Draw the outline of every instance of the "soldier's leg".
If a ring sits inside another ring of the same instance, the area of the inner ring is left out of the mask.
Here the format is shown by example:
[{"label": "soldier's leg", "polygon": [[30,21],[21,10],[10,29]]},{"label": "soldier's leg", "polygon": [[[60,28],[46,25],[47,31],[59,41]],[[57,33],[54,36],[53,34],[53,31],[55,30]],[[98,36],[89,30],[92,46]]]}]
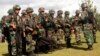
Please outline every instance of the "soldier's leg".
[{"label": "soldier's leg", "polygon": [[76,31],[75,29],[75,34],[76,42],[79,46],[81,43],[80,31],[80,27],[77,27]]},{"label": "soldier's leg", "polygon": [[96,30],[93,30],[93,31],[94,43],[97,43],[96,38]]},{"label": "soldier's leg", "polygon": [[55,32],[54,32],[52,37],[54,41],[53,48],[56,49],[57,47],[57,36]]},{"label": "soldier's leg", "polygon": [[8,43],[8,52],[10,56],[12,56],[11,51],[12,53],[12,51],[11,47],[12,49],[11,43]]},{"label": "soldier's leg", "polygon": [[10,38],[11,40],[10,45],[11,43],[10,47],[11,51],[11,55],[17,55],[16,45],[15,32],[13,31],[11,32],[10,33]]},{"label": "soldier's leg", "polygon": [[60,47],[58,48],[62,48],[63,42],[63,33],[62,29],[59,29],[58,32],[59,32],[58,36],[59,40],[58,46]]},{"label": "soldier's leg", "polygon": [[76,42],[78,45],[81,44],[80,34],[78,33],[75,34]]},{"label": "soldier's leg", "polygon": [[94,39],[94,43],[97,43],[96,38],[96,34],[93,34]]},{"label": "soldier's leg", "polygon": [[68,48],[72,47],[71,46],[71,40],[70,36],[65,36],[66,46]]},{"label": "soldier's leg", "polygon": [[94,49],[93,48],[93,44],[94,40],[93,41],[93,36],[92,32],[86,31],[85,31],[84,35],[86,39],[89,51],[90,50]]},{"label": "soldier's leg", "polygon": [[22,37],[22,53],[25,54],[26,54],[26,42],[25,37]]},{"label": "soldier's leg", "polygon": [[35,52],[34,54],[35,51],[35,48],[36,42],[33,40],[32,39],[30,43],[29,41],[28,48],[28,56],[35,56]]}]

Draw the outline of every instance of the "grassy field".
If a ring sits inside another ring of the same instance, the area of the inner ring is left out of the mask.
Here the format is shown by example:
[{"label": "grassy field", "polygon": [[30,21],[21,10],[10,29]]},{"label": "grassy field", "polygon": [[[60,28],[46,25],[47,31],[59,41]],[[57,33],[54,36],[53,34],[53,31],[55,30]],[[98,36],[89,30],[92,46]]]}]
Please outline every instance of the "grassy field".
[{"label": "grassy field", "polygon": [[[38,56],[100,56],[100,32],[97,32],[97,43],[95,43],[93,47],[94,49],[95,50],[88,51],[86,50],[87,46],[85,42],[86,42],[83,36],[82,39],[82,43],[83,41],[82,45],[78,46],[78,45],[73,44],[73,48],[64,48],[60,50],[53,51],[52,53],[44,54],[38,54]],[[7,49],[7,43],[0,43],[0,56],[7,56],[7,52],[8,54]],[[72,43],[76,42],[75,41],[74,35],[73,34]]]}]

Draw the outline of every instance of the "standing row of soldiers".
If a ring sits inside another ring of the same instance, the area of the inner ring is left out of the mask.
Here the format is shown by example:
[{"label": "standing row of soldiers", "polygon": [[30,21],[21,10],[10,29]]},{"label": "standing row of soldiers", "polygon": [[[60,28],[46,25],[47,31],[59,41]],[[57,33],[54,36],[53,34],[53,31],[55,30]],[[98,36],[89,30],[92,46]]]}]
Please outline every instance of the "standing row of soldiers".
[{"label": "standing row of soldiers", "polygon": [[[63,43],[65,39],[66,45],[67,48],[71,47],[71,32],[73,29],[76,37],[76,40],[77,44],[81,44],[80,33],[81,28],[84,34],[84,36],[87,42],[88,48],[89,50],[93,49],[93,42],[96,42],[96,35],[95,37],[96,29],[96,21],[94,17],[93,12],[91,10],[87,10],[87,7],[85,3],[83,3],[82,6],[82,12],[81,12],[78,10],[76,10],[76,14],[72,20],[70,20],[69,13],[70,15],[69,11],[65,11],[64,16],[64,17],[62,16],[63,12],[62,10],[58,10],[57,13],[57,17],[54,17],[55,11],[53,10],[49,10],[49,13],[45,13],[45,9],[43,7],[39,8],[38,13],[39,11],[39,15],[32,13],[35,11],[30,7],[29,6],[26,10],[22,10],[21,15],[20,17],[19,13],[21,9],[19,5],[14,5],[12,9],[8,10],[8,14],[9,14],[8,16],[4,16],[2,19],[2,31],[6,38],[8,42],[8,49],[10,56],[21,56],[22,54],[23,53],[27,55],[28,56],[33,56],[35,55],[34,52],[41,52],[48,53],[49,50],[53,50],[55,49],[62,48],[64,43]],[[81,17],[80,15],[81,13]]]}]

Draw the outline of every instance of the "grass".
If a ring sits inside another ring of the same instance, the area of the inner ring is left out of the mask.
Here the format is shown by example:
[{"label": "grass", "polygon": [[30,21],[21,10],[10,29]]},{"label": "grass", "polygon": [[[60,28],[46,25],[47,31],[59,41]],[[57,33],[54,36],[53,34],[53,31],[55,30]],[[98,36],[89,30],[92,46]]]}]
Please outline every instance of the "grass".
[{"label": "grass", "polygon": [[[97,42],[99,43],[95,43],[93,46],[94,49],[90,51],[87,51],[86,48],[87,48],[87,44],[84,42],[86,42],[83,36],[82,37],[82,43],[83,41],[82,45],[75,45],[73,44],[74,47],[72,48],[64,48],[60,50],[53,51],[52,53],[44,54],[38,54],[38,56],[100,56],[100,32],[97,32],[96,37],[97,35]],[[5,54],[9,53],[7,51],[7,43],[0,43],[0,56],[8,56]],[[75,41],[74,35],[73,34],[72,43],[76,42]]]}]

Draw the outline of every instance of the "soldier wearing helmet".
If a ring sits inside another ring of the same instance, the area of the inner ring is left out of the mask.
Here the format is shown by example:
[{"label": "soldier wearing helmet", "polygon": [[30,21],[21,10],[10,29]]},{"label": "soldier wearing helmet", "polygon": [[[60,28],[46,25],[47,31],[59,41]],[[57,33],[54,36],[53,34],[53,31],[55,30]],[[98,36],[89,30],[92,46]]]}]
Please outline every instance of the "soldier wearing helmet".
[{"label": "soldier wearing helmet", "polygon": [[55,11],[51,9],[50,11],[49,9],[49,15],[52,17],[54,17]]},{"label": "soldier wearing helmet", "polygon": [[38,14],[39,18],[39,23],[40,21],[42,25],[44,28],[45,22],[44,24],[45,19],[44,14],[45,16],[44,12],[45,14],[45,8],[41,7],[38,9],[39,15]]},{"label": "soldier wearing helmet", "polygon": [[6,16],[2,19],[1,19],[3,26],[3,33],[4,35],[7,39],[8,45],[8,49],[9,55],[12,55],[13,51],[11,50],[15,48],[12,47],[15,45],[11,44],[12,43],[14,39],[12,39],[12,37],[10,35],[10,24],[11,20],[13,17],[13,12],[14,14],[13,9],[10,9],[7,11],[8,15]]},{"label": "soldier wearing helmet", "polygon": [[65,11],[64,16],[64,29],[65,37],[66,47],[69,48],[71,47],[71,35],[70,37],[71,33],[71,24],[69,16],[70,15],[69,11]]},{"label": "soldier wearing helmet", "polygon": [[80,13],[79,9],[78,11],[77,9],[75,13],[76,15],[75,14],[74,18],[72,22],[72,26],[74,30],[74,33],[76,38],[76,42],[79,46],[81,43],[81,37],[80,39],[81,35],[80,37],[82,24],[81,22]]},{"label": "soldier wearing helmet", "polygon": [[21,9],[22,8],[18,5],[14,5],[13,7],[14,13],[18,15]]},{"label": "soldier wearing helmet", "polygon": [[27,14],[27,19],[25,29],[25,31],[26,35],[25,33],[26,37],[26,51],[28,54],[28,56],[34,56],[35,55],[34,53],[35,47],[35,43],[36,45],[34,38],[33,40],[33,35],[31,34],[35,31],[32,30],[35,30],[35,20],[33,14],[34,11],[32,7],[28,7],[26,10]]},{"label": "soldier wearing helmet", "polygon": [[65,13],[65,16],[70,15],[69,11],[65,11],[64,15]]},{"label": "soldier wearing helmet", "polygon": [[21,13],[21,27],[22,31],[21,31],[22,43],[22,54],[24,54],[25,56],[26,52],[26,38],[25,29],[26,23],[28,16],[27,18],[27,14],[26,10],[22,10]]},{"label": "soldier wearing helmet", "polygon": [[58,38],[57,42],[58,48],[62,48],[63,41],[62,43],[63,39],[64,41],[64,36],[63,25],[64,21],[63,23],[63,16],[62,18],[63,11],[62,10],[58,10],[57,13],[57,15],[55,23],[57,30],[56,35],[57,33],[57,40]]},{"label": "soldier wearing helmet", "polygon": [[[53,15],[49,15],[53,13],[50,12],[50,14],[46,13],[43,14],[45,14],[44,19],[45,17],[45,23],[44,28],[46,32],[46,36],[49,40],[50,42],[50,46],[49,44],[50,47],[51,52],[52,51],[54,46],[55,46],[55,40],[52,38],[55,30],[55,25],[53,21],[54,18]],[[53,17],[53,18],[52,19],[52,17]]]},{"label": "soldier wearing helmet", "polygon": [[41,7],[38,9],[39,14],[43,14],[45,12],[45,8]]},{"label": "soldier wearing helmet", "polygon": [[[92,9],[87,7],[86,3],[82,3],[81,7],[82,7],[81,18],[82,19],[83,31],[84,32],[84,36],[85,36],[87,42],[88,48],[87,48],[88,50],[92,50],[93,49],[93,42],[94,42],[93,32],[92,32],[93,30],[92,29],[93,29],[93,23],[92,22],[94,22],[90,19],[91,17],[90,15],[92,15],[88,12],[88,9]],[[91,29],[92,28],[92,29]]]},{"label": "soldier wearing helmet", "polygon": [[26,9],[27,15],[31,17],[33,14],[32,13],[34,12],[33,8],[29,7]]},{"label": "soldier wearing helmet", "polygon": [[81,14],[81,19],[83,19],[87,17],[88,15],[88,8],[86,3],[82,3],[81,6],[82,9]]},{"label": "soldier wearing helmet", "polygon": [[[22,46],[22,43],[21,32],[20,28],[21,30],[21,18],[19,14],[21,9],[22,8],[18,5],[14,5],[13,7],[13,11],[14,11],[13,17],[10,23],[11,23],[10,26],[11,27],[16,30],[12,31],[15,33],[13,37],[14,37],[16,46],[15,45],[16,49],[17,50],[14,49],[13,51],[15,56],[16,55],[21,55],[22,53],[22,48],[21,50]],[[15,34],[16,34],[16,35],[15,36]]]},{"label": "soldier wearing helmet", "polygon": [[65,11],[64,16],[64,21],[68,22],[69,24],[70,22],[70,20],[69,15],[70,15],[69,11]]}]

